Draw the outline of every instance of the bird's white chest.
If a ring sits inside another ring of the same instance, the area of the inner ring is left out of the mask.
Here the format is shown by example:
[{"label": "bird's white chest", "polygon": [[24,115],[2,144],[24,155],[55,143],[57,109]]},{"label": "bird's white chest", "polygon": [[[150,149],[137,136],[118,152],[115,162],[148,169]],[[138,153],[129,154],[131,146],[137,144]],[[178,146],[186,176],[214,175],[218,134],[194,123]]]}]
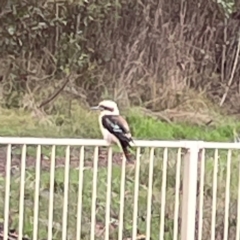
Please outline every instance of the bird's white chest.
[{"label": "bird's white chest", "polygon": [[105,141],[106,141],[110,144],[119,142],[118,141],[118,139],[106,129],[104,128],[102,124],[102,120],[100,116],[99,118],[99,123],[101,132]]}]

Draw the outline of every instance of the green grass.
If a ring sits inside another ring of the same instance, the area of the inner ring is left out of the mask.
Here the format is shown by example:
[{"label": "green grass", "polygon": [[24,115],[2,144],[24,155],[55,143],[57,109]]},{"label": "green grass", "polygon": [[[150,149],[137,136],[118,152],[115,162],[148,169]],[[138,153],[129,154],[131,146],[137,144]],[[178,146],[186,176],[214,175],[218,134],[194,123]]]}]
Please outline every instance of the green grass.
[{"label": "green grass", "polygon": [[[83,177],[83,212],[82,239],[89,239],[89,235],[91,218],[91,210],[92,184],[93,174],[92,169],[85,169]],[[70,175],[69,194],[69,209],[68,218],[70,239],[74,239],[76,230],[76,219],[78,195],[78,183],[79,171],[75,169],[71,169]],[[48,172],[42,172],[41,178],[40,197],[40,238],[46,238],[47,234],[48,202],[49,187],[50,181]],[[127,168],[127,177],[125,193],[125,200],[124,235],[131,237],[132,223],[133,196],[134,186],[134,173],[132,169]],[[34,172],[30,169],[27,173],[25,185],[27,186],[25,193],[25,202],[26,206],[25,219],[25,234],[31,236],[32,232],[33,207],[34,199]],[[97,193],[98,212],[96,216],[98,225],[105,223],[105,211],[107,183],[107,168],[100,168],[98,172]],[[64,169],[60,168],[56,170],[55,180],[54,207],[54,222],[61,225],[62,221],[64,182]],[[148,183],[148,163],[146,155],[141,162],[141,168],[139,194],[139,217],[145,218],[146,214]],[[158,176],[153,185],[154,192],[153,197],[155,200],[153,201],[154,217],[152,221],[153,232],[154,236],[158,235],[160,201],[159,189],[161,188],[161,178],[160,173],[162,160],[155,162],[154,176]],[[112,177],[111,220],[118,222],[120,191],[121,168],[117,166],[113,166]],[[20,176],[16,176],[12,178],[11,193],[11,211],[17,213],[19,208],[17,200],[19,197],[19,192]],[[54,229],[53,233],[56,239],[61,239],[61,233],[58,229]],[[140,221],[139,229],[142,234],[144,232],[146,221]],[[169,186],[168,193],[173,194],[174,180],[167,185]],[[14,215],[13,227],[18,227],[18,214]],[[1,179],[1,192],[4,193],[4,179]],[[117,229],[110,234],[116,240]],[[169,228],[168,236],[172,236],[172,230]],[[3,195],[0,201],[2,205],[4,201]]]},{"label": "green grass", "polygon": [[[170,151],[169,155],[167,181],[165,217],[165,239],[173,239],[173,233],[174,207],[176,172],[176,151]],[[162,151],[158,150],[154,161],[152,207],[153,210],[151,222],[151,235],[152,239],[158,239],[159,233],[161,206],[162,162]],[[138,230],[140,234],[145,234],[146,228],[146,215],[147,203],[148,183],[149,173],[147,152],[141,159],[139,195],[138,204],[139,204],[138,219]],[[90,239],[91,208],[92,186],[93,173],[91,168],[85,168],[83,175],[83,195],[82,226],[82,240]],[[64,184],[64,168],[57,168],[55,175],[54,200],[54,216],[53,239],[61,239],[61,231],[63,204]],[[75,239],[76,229],[78,193],[78,187],[79,171],[76,169],[70,169],[68,217],[68,233],[69,239]],[[39,222],[39,239],[44,239],[47,237],[49,193],[50,179],[49,172],[41,171]],[[24,232],[27,236],[32,236],[32,228],[34,209],[34,184],[35,174],[33,169],[29,169],[26,173]],[[132,229],[133,199],[134,195],[134,171],[131,167],[126,169],[125,202],[124,225],[124,237],[130,237]],[[97,213],[96,218],[98,227],[105,224],[105,214],[107,183],[107,168],[99,168],[97,186]],[[204,201],[204,223],[210,222],[211,216],[213,161],[210,152],[206,164],[207,173],[205,178]],[[111,212],[111,221],[118,223],[120,191],[121,168],[117,166],[113,166],[112,177]],[[226,172],[226,154],[222,152],[219,162],[217,209],[217,217],[224,213],[224,199]],[[11,227],[18,228],[19,191],[20,181],[20,173],[18,173],[11,179],[11,194],[10,203],[11,217],[13,221]],[[238,174],[238,161],[235,155],[231,169],[232,170],[231,185],[231,211],[229,221],[235,228],[234,221],[236,214],[236,209]],[[1,206],[3,206],[4,200],[4,178],[0,178],[0,190],[1,194],[0,201]],[[111,239],[117,239],[117,227],[111,231]],[[204,236],[208,239],[210,224],[205,227]],[[224,217],[218,219],[217,227],[221,226]],[[96,234],[100,234],[100,230],[96,229]],[[104,235],[100,236],[96,239],[103,239]],[[2,213],[0,219],[4,219]]]},{"label": "green grass", "polygon": [[[62,137],[85,138],[100,138],[101,136],[98,126],[97,115],[95,112],[91,112],[86,108],[80,107],[77,102],[73,102],[71,108],[71,113],[67,112],[66,107],[64,111],[59,107],[64,112],[53,115],[49,115],[43,116],[37,113],[34,116],[28,112],[23,110],[12,110],[0,109],[0,119],[1,123],[0,136],[22,136],[45,137]],[[133,134],[136,139],[159,139],[170,140],[183,139],[194,140],[217,141],[233,141],[233,128],[240,129],[240,122],[227,117],[223,118],[223,119],[218,126],[203,126],[191,125],[187,122],[183,123],[174,123],[170,124],[150,117],[146,117],[137,109],[133,109],[128,111],[124,111],[124,115],[130,123]]]},{"label": "green grass", "polygon": [[[97,123],[97,115],[73,103],[71,116],[66,117],[65,113],[37,118],[32,117],[28,112],[21,110],[16,111],[0,109],[0,118],[1,124],[0,135],[5,136],[63,137],[92,138],[101,138]],[[194,139],[210,141],[233,141],[233,128],[239,129],[240,124],[228,119],[216,127],[191,126],[186,123],[178,124],[169,124],[144,116],[137,110],[132,110],[125,112],[136,139],[162,139],[166,140],[181,139]],[[156,150],[154,163],[152,203],[153,215],[151,219],[151,239],[158,239],[159,233],[161,206],[161,194],[163,150]],[[166,198],[165,223],[165,239],[173,239],[173,229],[177,149],[169,151]],[[139,197],[138,228],[139,234],[146,234],[146,214],[149,172],[149,150],[146,150],[141,158]],[[213,169],[213,151],[208,151],[206,155],[206,167],[204,197],[204,239],[210,239],[210,234]],[[64,168],[56,168],[54,195],[54,216],[53,239],[61,239],[61,231],[64,189]],[[82,240],[90,239],[92,179],[92,168],[85,168],[83,178]],[[226,162],[227,156],[225,151],[219,151],[219,156],[217,210],[217,219],[216,230],[221,237],[223,232],[225,190],[226,170]],[[75,239],[77,214],[78,190],[78,183],[79,171],[71,168],[69,188],[68,221],[68,239]],[[47,239],[49,191],[50,179],[49,171],[41,170],[39,230],[39,239]],[[33,226],[35,169],[27,169],[25,184],[26,188],[25,195],[24,234],[32,237]],[[127,167],[126,172],[124,225],[124,238],[130,237],[132,229],[133,201],[135,184],[134,177],[134,171],[133,167]],[[97,222],[96,228],[105,224],[105,212],[107,181],[107,168],[99,168],[97,186],[97,197],[98,209],[96,217]],[[236,226],[236,203],[237,199],[239,170],[238,169],[239,155],[237,151],[232,155],[231,196],[229,222],[231,226],[231,232]],[[121,167],[114,165],[112,176],[111,219],[117,226],[118,220],[120,191]],[[18,229],[18,219],[20,174],[18,170],[11,180],[11,190],[10,207],[12,222],[11,227]],[[0,180],[0,204],[2,208],[0,218],[3,222],[4,191],[5,191],[4,179],[3,176]],[[44,147],[42,153],[50,159],[52,150],[48,147]],[[110,239],[117,239],[117,227],[112,227]],[[58,147],[56,155],[61,158],[65,153],[64,148]],[[28,155],[35,156],[37,150],[33,147],[28,147]],[[79,148],[71,148],[75,156],[79,156]],[[100,230],[96,229],[99,239],[104,239],[104,233],[100,236]],[[18,154],[22,151],[18,148],[13,151]],[[93,159],[90,151],[86,157]],[[233,235],[228,239],[233,239]]]}]

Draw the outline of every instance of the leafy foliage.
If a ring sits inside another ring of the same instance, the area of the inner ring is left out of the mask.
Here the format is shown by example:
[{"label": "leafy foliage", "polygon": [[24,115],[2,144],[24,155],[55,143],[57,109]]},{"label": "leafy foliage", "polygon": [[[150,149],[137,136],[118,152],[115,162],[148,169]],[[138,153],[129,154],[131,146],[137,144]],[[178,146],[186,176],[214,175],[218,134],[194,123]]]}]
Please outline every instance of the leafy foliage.
[{"label": "leafy foliage", "polygon": [[237,54],[238,45],[238,24],[239,20],[230,13],[235,9],[232,1],[215,3],[210,0],[202,0],[195,4],[193,0],[181,4],[176,0],[158,2],[141,0],[125,1],[114,1],[110,0],[94,1],[35,1],[27,0],[19,2],[9,0],[1,5],[0,48],[1,98],[3,106],[12,107],[43,108],[52,112],[54,108],[51,101],[41,104],[59,88],[64,85],[63,89],[56,96],[64,96],[68,99],[77,98],[84,102],[96,103],[100,98],[111,97],[118,101],[125,106],[131,104],[144,106],[154,110],[179,109],[186,100],[190,99],[189,91],[196,95],[203,94],[213,102],[222,106],[229,112],[235,112],[239,110],[237,83],[240,67]]}]

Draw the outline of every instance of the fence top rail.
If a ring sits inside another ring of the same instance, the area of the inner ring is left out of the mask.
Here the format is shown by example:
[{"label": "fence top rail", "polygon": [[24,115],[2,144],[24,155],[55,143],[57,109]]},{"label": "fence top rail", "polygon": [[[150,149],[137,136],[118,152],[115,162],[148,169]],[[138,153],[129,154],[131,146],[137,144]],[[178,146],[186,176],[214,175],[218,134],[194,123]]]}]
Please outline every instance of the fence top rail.
[{"label": "fence top rail", "polygon": [[[74,146],[108,146],[106,141],[101,139],[88,139],[66,138],[44,138],[24,137],[0,137],[0,144],[13,144],[20,145],[24,144],[29,145],[55,145]],[[144,140],[134,140],[134,142],[133,146],[138,147],[168,147],[177,148],[181,147],[184,148],[186,144],[182,141],[166,141]]]},{"label": "fence top rail", "polygon": [[[0,137],[0,145],[2,144],[7,145],[5,144],[9,144],[24,145],[22,144],[31,145],[48,145],[77,146],[108,146],[105,140],[99,139],[88,139],[66,138],[45,138],[23,137]],[[201,149],[205,148],[206,149],[240,149],[240,143],[222,142],[215,142],[193,141],[171,141],[149,140],[134,140],[134,147],[140,147],[171,148],[189,148],[196,147]]]}]

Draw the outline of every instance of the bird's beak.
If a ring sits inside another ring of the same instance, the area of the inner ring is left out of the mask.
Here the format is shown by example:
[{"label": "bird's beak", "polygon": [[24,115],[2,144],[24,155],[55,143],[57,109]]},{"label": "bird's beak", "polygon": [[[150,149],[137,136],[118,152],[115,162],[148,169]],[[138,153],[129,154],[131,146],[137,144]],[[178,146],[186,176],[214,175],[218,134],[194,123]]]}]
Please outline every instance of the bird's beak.
[{"label": "bird's beak", "polygon": [[89,109],[93,110],[99,110],[100,109],[99,106],[94,106]]}]

